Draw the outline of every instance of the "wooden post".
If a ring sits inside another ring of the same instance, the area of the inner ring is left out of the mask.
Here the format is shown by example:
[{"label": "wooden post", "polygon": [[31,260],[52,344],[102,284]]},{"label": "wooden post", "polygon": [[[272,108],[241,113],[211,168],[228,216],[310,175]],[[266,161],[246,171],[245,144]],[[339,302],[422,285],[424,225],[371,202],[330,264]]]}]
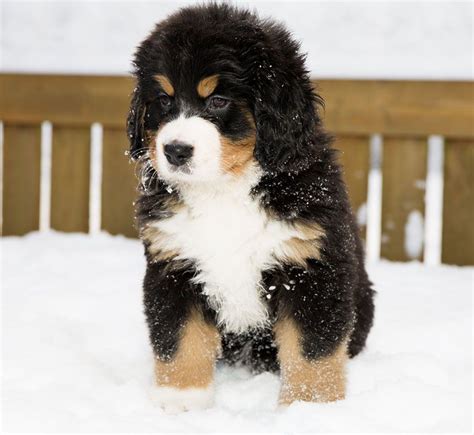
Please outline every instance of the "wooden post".
[{"label": "wooden post", "polygon": [[[425,208],[424,202],[427,167],[427,139],[384,138],[383,147],[383,154],[382,175],[383,179],[382,198],[382,236],[381,257],[396,261],[406,261],[416,259],[421,261],[423,254],[423,245],[421,245],[417,256],[412,257],[407,250],[406,243],[414,244],[415,240],[406,240],[411,236],[407,231],[408,220],[417,218],[410,214],[415,213],[422,219],[421,224],[423,224]],[[424,238],[423,227],[419,227],[417,236]]]},{"label": "wooden post", "polygon": [[133,204],[137,195],[136,187],[138,182],[135,176],[135,164],[130,163],[128,157],[124,155],[128,147],[128,141],[124,129],[117,129],[105,128],[103,133],[102,174],[102,228],[112,234],[123,234],[129,237],[137,237],[137,232],[134,226],[134,209]]},{"label": "wooden post", "polygon": [[337,138],[335,144],[335,148],[340,150],[340,161],[343,167],[344,179],[347,186],[352,208],[356,218],[360,218],[362,213],[364,219],[362,223],[358,220],[361,236],[365,240],[367,208],[368,177],[370,166],[370,138],[362,136],[342,136]]},{"label": "wooden post", "polygon": [[442,242],[442,263],[465,265],[474,265],[474,140],[458,140],[446,139],[445,144],[444,175],[443,227]]},{"label": "wooden post", "polygon": [[88,232],[89,226],[89,199],[90,177],[90,127],[73,127],[53,126],[52,181],[51,204],[51,228],[61,231],[70,232]]},{"label": "wooden post", "polygon": [[21,235],[39,229],[40,180],[41,152],[41,129],[39,125],[13,125],[5,124],[4,129],[3,166],[3,222],[2,235]]}]

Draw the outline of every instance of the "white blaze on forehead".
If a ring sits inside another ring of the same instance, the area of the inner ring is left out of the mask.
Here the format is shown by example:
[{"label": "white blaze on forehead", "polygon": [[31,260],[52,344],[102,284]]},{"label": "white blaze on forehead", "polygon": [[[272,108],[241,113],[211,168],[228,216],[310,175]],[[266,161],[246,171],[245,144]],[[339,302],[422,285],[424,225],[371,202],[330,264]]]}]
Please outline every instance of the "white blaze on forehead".
[{"label": "white blaze on forehead", "polygon": [[[176,180],[181,179],[208,179],[220,175],[220,136],[216,126],[212,123],[198,116],[186,117],[182,115],[180,117],[164,125],[157,136],[156,141],[158,170],[163,177]],[[163,146],[173,142],[177,142],[193,146],[194,147],[192,159],[189,164],[190,174],[185,174],[179,171],[173,171],[167,161],[163,151]]]}]

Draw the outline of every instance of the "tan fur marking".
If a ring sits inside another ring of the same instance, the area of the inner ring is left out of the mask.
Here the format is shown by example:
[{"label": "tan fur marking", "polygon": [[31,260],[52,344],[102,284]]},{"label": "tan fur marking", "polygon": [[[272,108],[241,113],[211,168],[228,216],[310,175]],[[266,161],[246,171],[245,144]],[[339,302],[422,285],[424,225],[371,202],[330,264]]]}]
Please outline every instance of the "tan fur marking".
[{"label": "tan fur marking", "polygon": [[[140,238],[148,243],[148,253],[151,255],[154,262],[170,260],[178,256],[179,252],[173,249],[166,249],[169,235],[161,231],[157,228],[153,226],[146,226],[140,230]],[[180,203],[174,201],[174,198],[170,198],[167,203],[164,204],[164,208],[171,214],[175,214],[184,206]]]},{"label": "tan fur marking", "polygon": [[254,131],[256,131],[256,127],[255,120],[250,110],[245,106],[241,106],[244,113],[244,115],[250,125]]},{"label": "tan fur marking", "polygon": [[162,361],[156,358],[155,369],[156,382],[158,386],[163,386],[183,389],[188,388],[204,388],[210,385],[213,379],[215,363],[220,344],[220,339],[219,334],[216,328],[205,321],[200,313],[194,311],[184,327],[182,333],[178,347],[177,353],[171,361]]},{"label": "tan fur marking", "polygon": [[303,240],[295,237],[290,239],[282,246],[280,255],[278,255],[278,258],[286,263],[289,263],[306,267],[307,263],[307,259],[311,258],[316,259],[320,258],[319,244],[315,241]]},{"label": "tan fur marking", "polygon": [[345,395],[346,378],[345,369],[347,358],[347,343],[345,339],[332,355],[315,360],[308,360],[302,355],[301,334],[293,320],[284,319],[277,322],[274,328],[281,368],[282,385],[279,400],[280,404],[289,404],[295,401],[328,402],[344,399]]},{"label": "tan fur marking", "polygon": [[197,91],[199,95],[203,98],[207,98],[214,91],[217,86],[219,78],[219,74],[215,74],[205,78],[200,81],[197,86]]},{"label": "tan fur marking", "polygon": [[175,250],[170,250],[161,248],[160,246],[163,246],[167,238],[166,234],[153,227],[148,227],[141,232],[141,238],[150,242],[148,249],[149,254],[153,257],[153,262],[165,261],[170,260],[178,256],[179,252]]},{"label": "tan fur marking", "polygon": [[321,226],[313,222],[296,222],[294,225],[295,228],[302,236],[292,238],[283,244],[276,256],[280,261],[305,267],[306,267],[308,258],[316,259],[320,259],[321,238],[324,237],[325,233]]},{"label": "tan fur marking", "polygon": [[162,88],[169,96],[173,96],[175,91],[170,81],[166,76],[158,74],[154,76],[155,80],[160,84]]},{"label": "tan fur marking", "polygon": [[252,133],[251,135],[241,140],[233,141],[228,138],[221,136],[221,164],[224,171],[236,175],[240,175],[247,166],[253,159],[253,156],[255,144],[255,133]]}]

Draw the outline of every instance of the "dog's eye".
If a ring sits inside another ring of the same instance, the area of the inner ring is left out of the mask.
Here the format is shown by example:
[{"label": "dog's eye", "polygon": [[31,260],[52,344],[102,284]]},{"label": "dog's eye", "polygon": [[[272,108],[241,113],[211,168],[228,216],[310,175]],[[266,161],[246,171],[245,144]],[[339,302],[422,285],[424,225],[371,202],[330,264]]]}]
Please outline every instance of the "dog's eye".
[{"label": "dog's eye", "polygon": [[211,97],[208,104],[211,109],[222,109],[226,107],[229,103],[229,100],[225,98],[217,96],[212,96],[214,97]]},{"label": "dog's eye", "polygon": [[160,105],[164,108],[169,108],[171,105],[171,97],[165,94],[161,94],[159,95],[159,99]]}]

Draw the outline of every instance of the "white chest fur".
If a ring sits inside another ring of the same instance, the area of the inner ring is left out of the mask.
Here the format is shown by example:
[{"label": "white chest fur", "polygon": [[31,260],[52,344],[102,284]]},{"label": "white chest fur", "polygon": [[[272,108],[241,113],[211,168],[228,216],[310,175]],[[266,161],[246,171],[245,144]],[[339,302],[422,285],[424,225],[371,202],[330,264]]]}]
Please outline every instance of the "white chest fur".
[{"label": "white chest fur", "polygon": [[181,190],[185,205],[177,214],[170,218],[153,223],[164,237],[160,238],[161,247],[167,249],[179,252],[179,258],[194,260],[200,272],[194,279],[203,285],[203,291],[207,296],[210,304],[218,314],[218,321],[230,332],[242,332],[250,328],[264,325],[268,318],[266,307],[262,300],[260,282],[262,270],[272,266],[276,261],[273,255],[283,243],[296,235],[294,229],[283,223],[268,218],[267,214],[260,208],[258,202],[250,197],[249,192],[252,185],[252,178],[243,177],[236,181],[229,181],[218,186],[194,186]]}]

